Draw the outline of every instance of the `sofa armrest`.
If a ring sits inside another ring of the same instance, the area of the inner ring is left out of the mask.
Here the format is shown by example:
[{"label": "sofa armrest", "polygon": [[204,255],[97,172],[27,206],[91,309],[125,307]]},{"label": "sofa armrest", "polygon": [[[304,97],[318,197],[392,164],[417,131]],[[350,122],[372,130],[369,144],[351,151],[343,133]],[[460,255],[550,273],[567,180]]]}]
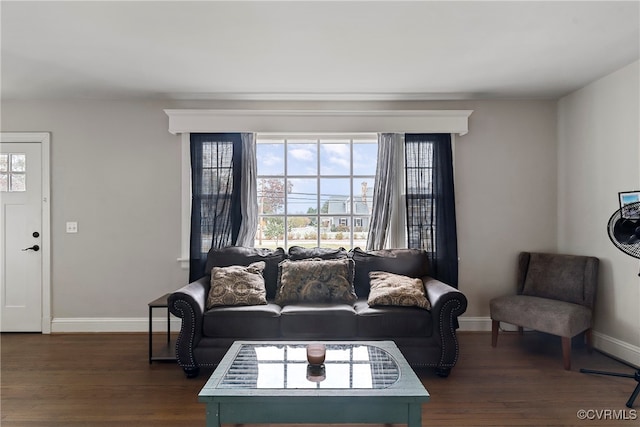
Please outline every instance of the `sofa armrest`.
[{"label": "sofa armrest", "polygon": [[193,350],[198,344],[202,336],[203,321],[206,299],[209,291],[210,283],[209,276],[205,276],[175,291],[169,296],[168,305],[170,312],[176,316],[182,319],[181,327],[176,344],[176,356],[179,365],[185,369],[185,372],[190,369],[197,369],[197,363],[196,363]]},{"label": "sofa armrest", "polygon": [[453,287],[431,277],[424,277],[423,281],[425,288],[427,297],[431,304],[432,308],[433,324],[434,328],[433,333],[440,343],[442,349],[439,367],[451,367],[455,365],[458,355],[458,344],[456,335],[457,323],[457,318],[466,311],[467,305],[467,300],[463,293]]}]

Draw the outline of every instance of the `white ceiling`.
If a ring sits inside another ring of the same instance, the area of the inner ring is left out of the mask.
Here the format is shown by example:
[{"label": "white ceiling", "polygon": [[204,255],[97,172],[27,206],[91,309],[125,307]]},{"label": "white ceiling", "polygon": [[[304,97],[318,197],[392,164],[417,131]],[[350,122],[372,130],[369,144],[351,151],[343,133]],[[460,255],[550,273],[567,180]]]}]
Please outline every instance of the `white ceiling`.
[{"label": "white ceiling", "polygon": [[253,2],[176,1],[104,2],[4,2],[0,3],[1,23],[1,98],[137,97],[191,99],[273,99],[316,100],[526,98],[557,98],[639,59],[640,55],[639,1],[535,2],[437,2],[433,1]]}]

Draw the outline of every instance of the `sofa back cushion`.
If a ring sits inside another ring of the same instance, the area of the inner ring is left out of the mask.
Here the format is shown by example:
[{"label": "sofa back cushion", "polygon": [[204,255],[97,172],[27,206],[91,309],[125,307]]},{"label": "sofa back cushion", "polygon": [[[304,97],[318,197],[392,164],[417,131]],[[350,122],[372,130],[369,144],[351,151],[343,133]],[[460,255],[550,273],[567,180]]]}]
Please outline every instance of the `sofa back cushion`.
[{"label": "sofa back cushion", "polygon": [[306,248],[298,246],[291,246],[288,251],[289,257],[292,261],[307,259],[317,258],[325,260],[347,258],[349,253],[343,248],[322,248],[318,247],[314,248]]},{"label": "sofa back cushion", "polygon": [[424,250],[414,249],[389,249],[374,251],[364,251],[359,248],[355,248],[351,253],[353,259],[355,263],[355,270],[354,285],[356,294],[360,298],[368,298],[370,290],[370,284],[369,273],[373,271],[383,271],[415,278],[422,278],[428,274],[428,255]]},{"label": "sofa back cushion", "polygon": [[278,278],[278,264],[286,258],[286,254],[282,248],[278,248],[273,250],[264,248],[255,248],[231,246],[218,249],[211,249],[208,254],[207,262],[205,270],[206,274],[211,274],[212,267],[226,267],[234,265],[247,266],[255,262],[265,261],[264,276],[267,300],[275,298]]}]

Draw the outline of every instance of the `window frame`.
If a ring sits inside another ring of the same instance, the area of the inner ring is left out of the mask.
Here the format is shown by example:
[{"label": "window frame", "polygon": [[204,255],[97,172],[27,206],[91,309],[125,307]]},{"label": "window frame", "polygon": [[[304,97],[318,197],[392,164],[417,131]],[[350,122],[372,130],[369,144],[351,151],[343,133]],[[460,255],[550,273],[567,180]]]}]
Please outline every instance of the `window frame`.
[{"label": "window frame", "polygon": [[[256,138],[256,144],[273,142],[283,142],[284,165],[282,175],[257,175],[257,179],[264,178],[284,179],[286,183],[290,179],[305,179],[316,180],[316,192],[315,196],[318,200],[317,213],[312,215],[318,217],[315,246],[322,246],[323,242],[320,227],[324,221],[340,224],[345,220],[347,224],[356,218],[370,217],[368,214],[357,214],[352,206],[354,197],[353,182],[358,179],[369,179],[375,181],[375,171],[373,175],[353,174],[353,152],[354,144],[363,143],[378,143],[378,134],[369,132],[359,133],[257,133]],[[327,213],[321,213],[321,198],[320,187],[322,179],[349,179],[351,184],[349,190],[348,201],[349,205],[344,213],[335,214]],[[289,142],[295,144],[302,140],[307,141],[316,148],[317,164],[316,173],[307,175],[288,174],[288,153],[287,149]],[[351,160],[348,174],[322,175],[320,156],[322,144],[347,143],[349,147]],[[261,214],[258,218],[280,217],[284,218],[291,217],[307,216],[311,215],[288,213],[288,193],[285,192],[283,213]],[[350,226],[348,247],[354,247],[354,229]],[[285,248],[289,246],[289,233],[285,231],[281,246]]]}]

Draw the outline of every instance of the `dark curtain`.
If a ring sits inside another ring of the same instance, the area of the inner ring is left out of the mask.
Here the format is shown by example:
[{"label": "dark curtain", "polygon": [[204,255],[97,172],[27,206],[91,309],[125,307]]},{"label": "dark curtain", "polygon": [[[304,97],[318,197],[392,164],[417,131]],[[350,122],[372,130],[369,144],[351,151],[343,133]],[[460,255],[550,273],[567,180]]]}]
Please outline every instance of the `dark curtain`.
[{"label": "dark curtain", "polygon": [[237,239],[241,221],[240,184],[242,146],[240,134],[217,134],[190,134],[192,189],[190,255],[190,281],[197,280],[205,274],[207,254],[210,249],[234,245]]},{"label": "dark curtain", "polygon": [[456,224],[451,134],[405,134],[405,159],[408,248],[426,249],[430,256],[429,275],[457,288],[458,284],[458,265]]}]

